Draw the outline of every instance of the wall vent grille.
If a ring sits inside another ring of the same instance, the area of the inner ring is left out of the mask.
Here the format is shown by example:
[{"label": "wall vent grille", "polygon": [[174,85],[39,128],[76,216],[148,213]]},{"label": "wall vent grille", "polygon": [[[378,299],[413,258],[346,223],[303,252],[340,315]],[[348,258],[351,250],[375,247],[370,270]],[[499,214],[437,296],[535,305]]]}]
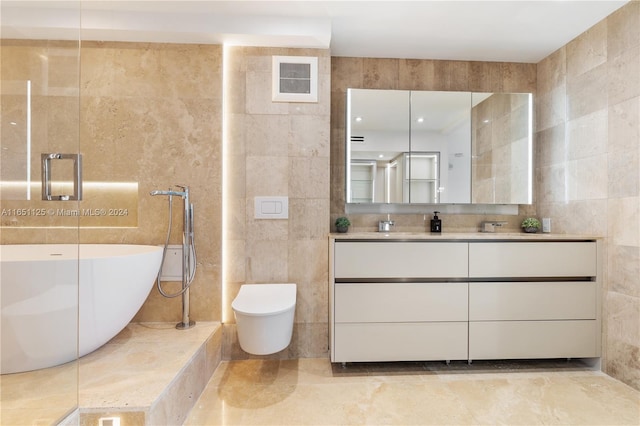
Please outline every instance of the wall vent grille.
[{"label": "wall vent grille", "polygon": [[282,56],[273,56],[272,75],[272,100],[276,102],[318,102],[318,57]]}]

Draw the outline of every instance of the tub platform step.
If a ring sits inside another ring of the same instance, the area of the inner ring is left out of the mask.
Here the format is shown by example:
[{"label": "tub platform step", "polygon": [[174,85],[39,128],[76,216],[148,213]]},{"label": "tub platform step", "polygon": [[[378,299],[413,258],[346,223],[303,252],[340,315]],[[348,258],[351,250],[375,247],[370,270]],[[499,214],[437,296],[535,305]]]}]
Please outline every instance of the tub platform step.
[{"label": "tub platform step", "polygon": [[154,425],[159,424],[182,424],[190,410],[197,400],[221,360],[222,327],[216,322],[198,322],[194,328],[176,331],[174,323],[131,323],[120,333],[104,346],[80,359],[79,374],[79,391],[80,425],[98,425],[100,418],[120,418],[120,424]]}]

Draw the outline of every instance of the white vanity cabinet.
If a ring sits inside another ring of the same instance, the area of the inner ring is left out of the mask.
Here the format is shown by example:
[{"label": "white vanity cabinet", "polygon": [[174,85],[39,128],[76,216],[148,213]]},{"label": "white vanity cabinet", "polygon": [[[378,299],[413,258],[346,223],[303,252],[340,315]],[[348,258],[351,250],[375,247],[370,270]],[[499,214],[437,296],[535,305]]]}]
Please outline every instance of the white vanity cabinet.
[{"label": "white vanity cabinet", "polygon": [[421,238],[413,240],[336,238],[330,240],[330,350],[332,362],[434,360],[518,359],[527,358],[594,358],[600,356],[600,324],[598,244],[595,240],[513,240]]},{"label": "white vanity cabinet", "polygon": [[[331,362],[434,360],[466,359],[468,351],[468,284],[465,280],[468,275],[467,244],[454,242],[426,244],[410,241],[361,242],[357,241],[338,241],[334,245],[333,272],[334,279],[330,293],[331,327]],[[464,281],[448,282],[440,280],[444,275]]]},{"label": "white vanity cabinet", "polygon": [[597,276],[597,243],[585,241],[547,242],[517,242],[485,242],[469,244],[469,278],[473,280],[469,288],[469,359],[576,358],[600,357],[600,331]]},{"label": "white vanity cabinet", "polygon": [[394,240],[380,241],[354,241],[347,240],[335,242],[334,275],[337,280],[360,279],[383,279],[388,278],[403,279],[438,278],[446,277],[457,278],[468,278],[468,247],[467,243],[449,242],[440,242],[426,243],[419,241],[398,241]]}]

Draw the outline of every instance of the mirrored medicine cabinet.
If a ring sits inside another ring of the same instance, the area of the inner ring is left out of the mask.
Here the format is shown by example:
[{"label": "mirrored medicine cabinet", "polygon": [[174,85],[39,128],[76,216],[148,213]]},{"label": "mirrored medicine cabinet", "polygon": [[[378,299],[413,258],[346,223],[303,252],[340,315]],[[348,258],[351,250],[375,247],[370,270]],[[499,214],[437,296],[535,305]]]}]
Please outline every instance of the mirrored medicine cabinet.
[{"label": "mirrored medicine cabinet", "polygon": [[487,93],[358,89],[347,89],[346,146],[346,199],[348,205],[375,204],[380,203],[396,205],[419,204],[457,204],[508,205],[532,203],[532,93]]}]

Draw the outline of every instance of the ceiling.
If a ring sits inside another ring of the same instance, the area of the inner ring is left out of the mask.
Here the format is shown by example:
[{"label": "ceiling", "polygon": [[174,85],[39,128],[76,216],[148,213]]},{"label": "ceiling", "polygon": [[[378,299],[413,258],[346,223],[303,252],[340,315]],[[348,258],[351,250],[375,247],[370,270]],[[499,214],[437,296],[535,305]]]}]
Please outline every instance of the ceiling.
[{"label": "ceiling", "polygon": [[203,43],[288,47],[330,48],[332,56],[500,61],[536,63],[625,4],[628,0],[584,1],[580,0],[442,1],[238,1],[104,1],[82,0],[61,1],[1,0],[2,38],[77,39],[80,25],[82,39],[95,40]]}]

